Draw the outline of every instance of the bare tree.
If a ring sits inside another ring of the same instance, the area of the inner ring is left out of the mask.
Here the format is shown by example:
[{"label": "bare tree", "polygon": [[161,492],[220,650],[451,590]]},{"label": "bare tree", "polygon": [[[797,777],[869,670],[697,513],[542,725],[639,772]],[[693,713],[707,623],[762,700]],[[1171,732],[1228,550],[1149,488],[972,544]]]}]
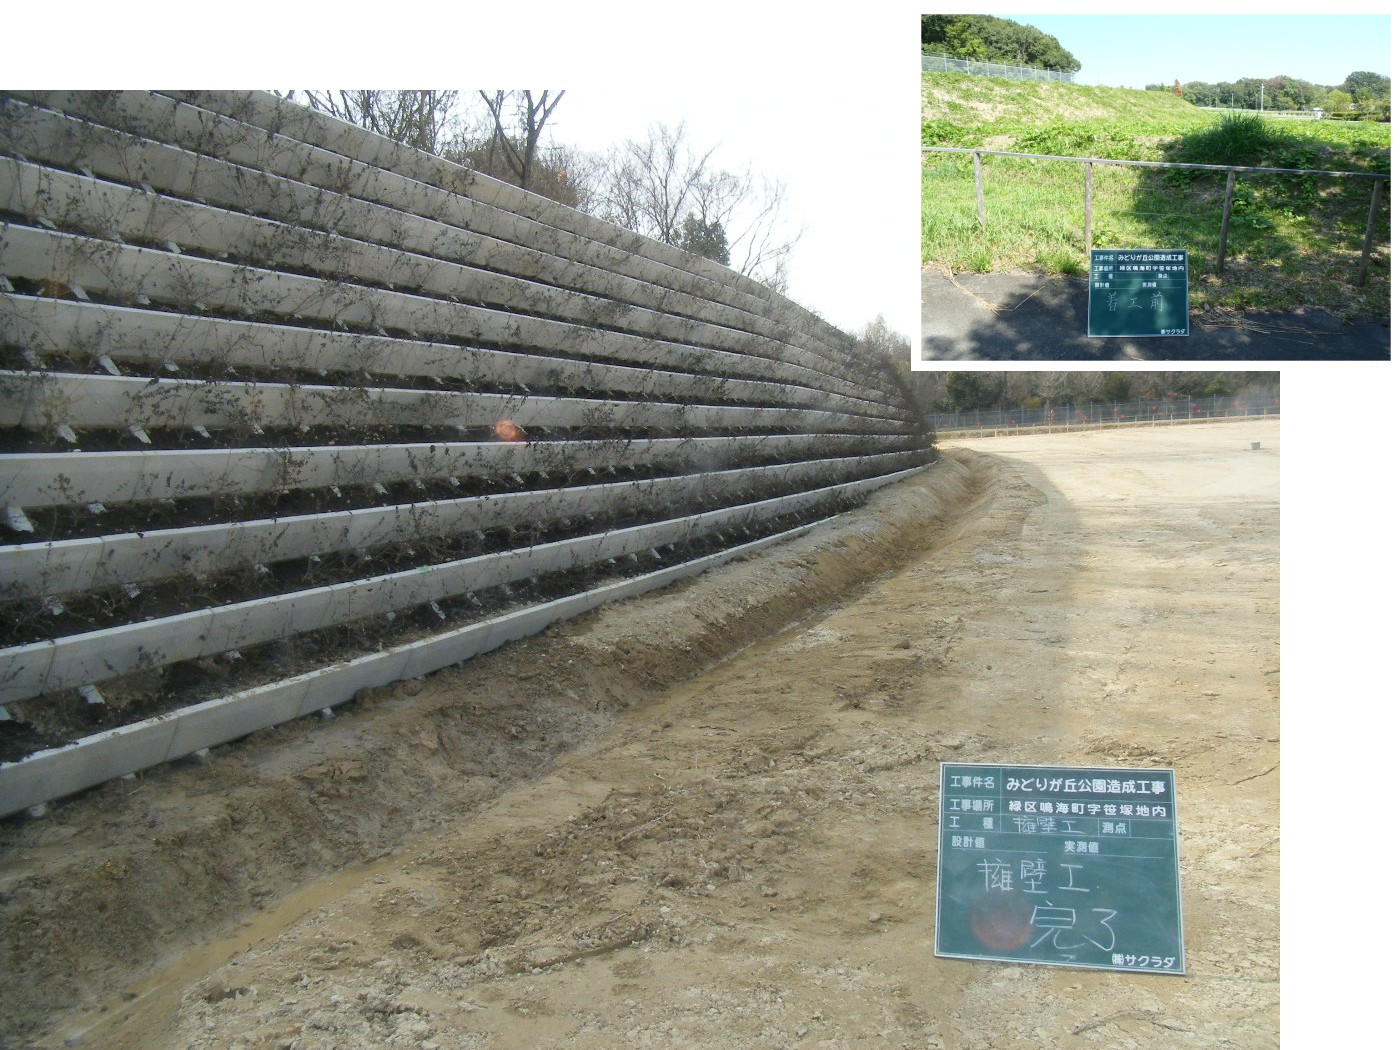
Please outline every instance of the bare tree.
[{"label": "bare tree", "polygon": [[593,197],[598,159],[573,147],[545,143],[545,127],[566,92],[526,91],[477,91],[486,111],[480,123],[465,131],[443,153],[448,159],[571,207],[588,211]]},{"label": "bare tree", "polygon": [[571,207],[588,209],[598,162],[581,151],[543,144],[543,130],[565,92],[477,91],[487,113],[475,112],[456,91],[397,90],[305,90],[277,92],[284,97],[507,182],[516,184]]},{"label": "bare tree", "polygon": [[[452,132],[458,91],[416,90],[358,90],[309,90],[301,92],[307,105],[415,148],[437,154],[441,153]],[[297,91],[290,91],[286,97],[295,99]]]},{"label": "bare tree", "polygon": [[685,127],[683,123],[673,129],[661,124],[652,125],[644,141],[630,140],[613,149],[606,160],[599,200],[601,217],[671,245],[679,244],[686,212],[700,206],[700,222],[712,221],[701,203],[707,195],[701,189],[713,149],[696,156],[685,141]]},{"label": "bare tree", "polygon": [[[728,262],[736,270],[782,292],[786,286],[788,257],[802,233],[784,233],[786,186],[754,175],[751,170],[738,174],[715,168],[712,162],[715,146],[700,153],[690,147],[683,122],[673,128],[663,124],[652,124],[644,141],[630,140],[613,149],[604,162],[595,210],[604,218],[669,244],[685,247],[719,242],[713,231],[722,228]],[[712,231],[703,241],[687,235],[687,229]]]},{"label": "bare tree", "polygon": [[547,122],[564,96],[565,91],[556,91],[552,99],[550,90],[542,91],[537,98],[531,90],[499,91],[494,92],[478,91],[486,105],[494,125],[488,148],[490,164],[493,169],[498,157],[511,174],[511,181],[523,188],[530,189],[535,172],[540,140]]},{"label": "bare tree", "polygon": [[697,188],[697,213],[702,222],[722,224],[728,236],[730,264],[736,271],[759,280],[780,292],[786,289],[788,259],[803,231],[788,234],[784,228],[787,191],[783,183],[756,175],[750,170],[739,176],[723,171],[701,180]]},{"label": "bare tree", "polygon": [[921,417],[930,416],[944,391],[938,376],[934,373],[912,370],[912,345],[909,337],[893,329],[881,314],[872,320],[855,336],[857,352],[871,365],[891,374],[899,385],[913,410]]}]

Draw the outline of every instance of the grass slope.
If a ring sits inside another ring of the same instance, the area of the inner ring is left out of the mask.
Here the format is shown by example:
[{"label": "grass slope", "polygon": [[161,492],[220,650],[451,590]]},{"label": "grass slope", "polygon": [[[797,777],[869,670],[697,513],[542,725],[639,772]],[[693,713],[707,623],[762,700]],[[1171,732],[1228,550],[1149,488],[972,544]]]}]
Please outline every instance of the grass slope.
[{"label": "grass slope", "polygon": [[1054,82],[1018,81],[956,73],[929,73],[923,75],[922,116],[923,122],[948,122],[967,129],[993,136],[1033,129],[1052,121],[1077,121],[1094,120],[1142,123],[1174,129],[1204,122],[1203,111],[1168,92],[1150,92]]},{"label": "grass slope", "polygon": [[[1301,304],[1322,307],[1341,317],[1389,317],[1389,213],[1382,207],[1365,288],[1354,287],[1373,181],[1313,176],[1237,176],[1224,274],[1215,274],[1225,175],[1096,165],[1093,170],[1093,243],[1095,247],[1186,247],[1190,253],[1193,307],[1284,309]],[[1108,159],[1163,160],[1389,173],[1390,125],[1324,121],[1230,118],[1196,108],[1167,92],[1005,80],[938,72],[923,75],[922,144]],[[1081,164],[990,157],[983,160],[986,227],[978,223],[971,159],[962,155],[924,154],[923,253],[924,263],[954,272],[1032,271],[1083,274],[1088,269],[1083,239],[1084,170]]]}]

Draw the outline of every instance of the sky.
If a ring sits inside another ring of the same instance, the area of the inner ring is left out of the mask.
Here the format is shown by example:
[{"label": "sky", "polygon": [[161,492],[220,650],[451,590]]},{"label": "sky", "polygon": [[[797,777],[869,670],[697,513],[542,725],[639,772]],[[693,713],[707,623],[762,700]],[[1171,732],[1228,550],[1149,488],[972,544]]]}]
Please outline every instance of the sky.
[{"label": "sky", "polygon": [[[488,5],[421,3],[402,5],[403,16],[384,24],[283,4],[243,3],[244,19],[220,17],[202,32],[188,5],[152,0],[136,33],[126,13],[98,8],[65,38],[62,61],[34,49],[14,55],[4,80],[27,87],[150,87],[152,82],[207,88],[391,87],[564,89],[567,94],[552,118],[557,141],[597,151],[626,138],[643,138],[652,122],[686,123],[690,138],[701,150],[716,145],[715,163],[785,183],[792,223],[805,230],[791,261],[789,296],[850,332],[879,316],[910,336],[918,325],[917,7],[898,4],[865,12],[845,27],[812,17],[794,18],[791,6],[718,2],[683,9],[654,4],[570,4]],[[52,29],[35,18],[32,32],[44,38]],[[22,24],[10,36],[24,38]]]},{"label": "sky", "polygon": [[1257,14],[1086,14],[1078,15],[1025,13],[1002,16],[1053,36],[1083,64],[1075,83],[1142,89],[1149,83],[1232,82],[1244,77],[1261,78],[1285,75],[1317,84],[1339,86],[1352,71],[1366,71],[1391,75],[1390,17],[1385,15]]},{"label": "sky", "polygon": [[[788,226],[804,230],[790,261],[789,297],[850,332],[878,316],[911,337],[919,329],[918,72],[913,60],[920,14],[930,10],[999,9],[908,0],[871,0],[857,9],[798,8],[788,3],[715,1],[700,7],[670,7],[649,3],[535,3],[524,5],[408,4],[381,22],[325,14],[335,10],[247,0],[245,18],[209,20],[205,29],[186,4],[150,0],[138,34],[122,10],[93,9],[66,37],[62,63],[42,51],[23,52],[17,62],[35,61],[27,86],[82,87],[144,86],[141,70],[160,70],[156,81],[202,87],[398,87],[563,89],[567,94],[552,118],[554,141],[594,151],[646,134],[651,123],[684,124],[697,149],[715,148],[714,163],[786,185]],[[1351,32],[1348,47],[1367,49],[1364,64],[1340,58],[1291,61],[1295,46],[1337,54],[1335,18],[1255,16],[1244,21],[1207,16],[1031,15],[1013,16],[1054,34],[1086,65],[1079,82],[1131,83],[1284,74],[1340,82],[1354,67],[1389,73],[1388,32]],[[33,32],[49,32],[39,19]]]},{"label": "sky", "polygon": [[557,141],[600,152],[627,139],[644,139],[651,124],[684,125],[688,139],[699,154],[714,146],[713,164],[737,173],[752,169],[753,174],[782,182],[786,188],[788,228],[803,231],[790,261],[790,296],[842,328],[854,331],[881,314],[892,323],[898,314],[904,331],[911,334],[916,321],[911,306],[917,298],[917,216],[908,205],[919,192],[914,182],[917,142],[907,130],[917,128],[917,111],[908,111],[905,138],[910,140],[903,179],[893,160],[898,131],[891,119],[871,115],[869,96],[830,85],[786,83],[756,91],[753,77],[710,84],[698,98],[691,78],[638,90],[635,85],[585,81],[570,88],[555,115]]}]

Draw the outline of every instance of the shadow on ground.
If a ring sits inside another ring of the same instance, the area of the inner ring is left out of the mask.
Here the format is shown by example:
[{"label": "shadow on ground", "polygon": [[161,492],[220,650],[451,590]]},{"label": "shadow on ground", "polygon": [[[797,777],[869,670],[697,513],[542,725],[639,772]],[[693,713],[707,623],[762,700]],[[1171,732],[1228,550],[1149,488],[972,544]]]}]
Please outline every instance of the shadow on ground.
[{"label": "shadow on ground", "polygon": [[954,275],[926,270],[922,276],[922,361],[1098,361],[1121,360],[1164,361],[1226,360],[1273,361],[1300,360],[1389,360],[1390,354],[1389,324],[1372,321],[1345,324],[1323,310],[1302,307],[1287,311],[1192,311],[1188,337],[1088,338],[1086,278],[1018,274]]}]

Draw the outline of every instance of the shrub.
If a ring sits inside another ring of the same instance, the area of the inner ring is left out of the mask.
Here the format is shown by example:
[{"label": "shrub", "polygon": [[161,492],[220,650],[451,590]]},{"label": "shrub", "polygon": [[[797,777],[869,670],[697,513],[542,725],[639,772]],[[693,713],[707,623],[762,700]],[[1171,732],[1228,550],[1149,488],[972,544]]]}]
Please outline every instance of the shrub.
[{"label": "shrub", "polygon": [[1168,151],[1170,160],[1178,162],[1240,166],[1260,166],[1273,149],[1280,144],[1276,131],[1258,114],[1227,113],[1214,123],[1204,129],[1183,135]]},{"label": "shrub", "polygon": [[945,120],[925,121],[922,125],[922,146],[948,146],[957,147],[964,146],[968,140],[967,129],[951,121]]},{"label": "shrub", "polygon": [[1087,121],[1075,122],[1053,121],[1045,125],[1025,131],[1015,139],[1014,151],[1061,156],[1082,156],[1126,160],[1147,159],[1144,149],[1127,130],[1099,121]]}]

